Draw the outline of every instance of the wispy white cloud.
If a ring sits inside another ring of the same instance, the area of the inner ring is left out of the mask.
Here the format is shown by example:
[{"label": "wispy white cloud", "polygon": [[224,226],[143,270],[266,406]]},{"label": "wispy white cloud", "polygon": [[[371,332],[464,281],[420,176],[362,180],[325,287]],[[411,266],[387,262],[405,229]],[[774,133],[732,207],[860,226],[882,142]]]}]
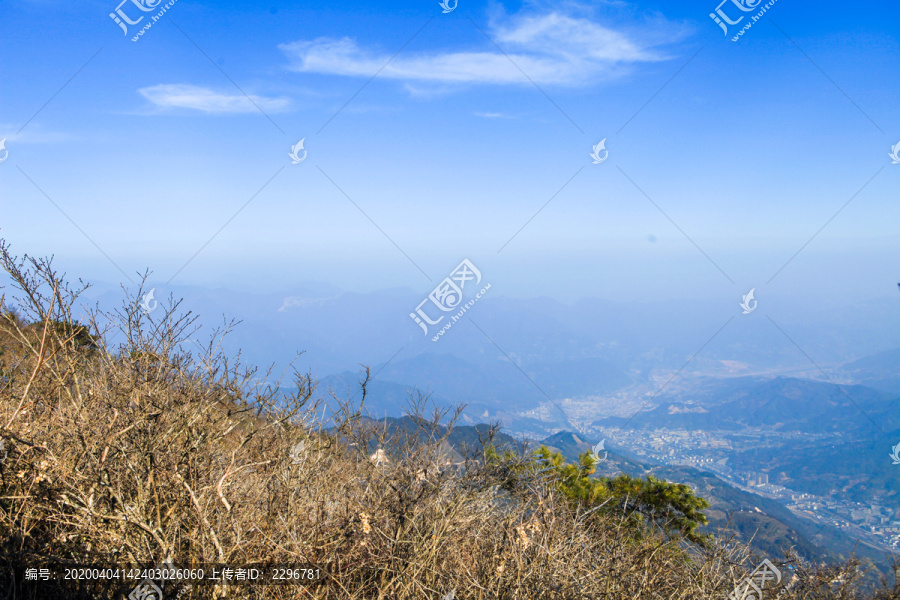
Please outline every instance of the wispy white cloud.
[{"label": "wispy white cloud", "polygon": [[212,114],[247,113],[261,109],[266,112],[277,112],[288,107],[290,103],[289,99],[282,97],[276,97],[272,98],[254,95],[245,96],[239,93],[223,93],[204,87],[182,84],[161,84],[154,86],[141,88],[137,91],[146,99],[157,107],[165,109],[172,108],[185,108]]},{"label": "wispy white cloud", "polygon": [[22,124],[4,123],[0,123],[0,139],[7,139],[8,143],[25,144],[51,144],[68,141],[74,139],[72,135],[68,133],[57,131],[47,131],[42,129],[39,124],[33,123],[31,124],[22,132],[16,135],[16,131],[20,129]]},{"label": "wispy white cloud", "polygon": [[[489,50],[422,53],[414,55],[402,53],[388,62],[391,54],[361,47],[354,39],[347,37],[337,39],[324,37],[278,45],[290,61],[289,68],[294,71],[362,77],[370,77],[381,69],[379,77],[409,81],[442,83],[528,84],[530,79],[536,83],[568,86],[587,85],[621,74],[629,65],[668,59],[653,43],[641,41],[636,34],[610,28],[585,17],[572,17],[556,11],[542,14],[520,15],[493,23],[487,33],[505,51],[506,55],[491,45]],[[681,36],[681,32],[672,26],[669,42]],[[645,37],[660,39],[657,27]]]},{"label": "wispy white cloud", "polygon": [[510,115],[504,113],[496,112],[479,112],[474,115],[484,118],[495,119],[501,118],[505,119],[509,119],[516,118]]}]

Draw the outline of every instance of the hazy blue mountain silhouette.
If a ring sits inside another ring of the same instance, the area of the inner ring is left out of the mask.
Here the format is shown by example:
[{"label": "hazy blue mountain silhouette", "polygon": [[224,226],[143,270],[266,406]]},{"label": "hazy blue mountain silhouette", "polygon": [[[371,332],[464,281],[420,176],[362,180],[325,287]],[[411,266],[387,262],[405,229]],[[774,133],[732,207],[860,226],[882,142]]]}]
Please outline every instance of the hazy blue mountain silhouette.
[{"label": "hazy blue mountain silhouette", "polygon": [[655,408],[639,413],[626,424],[627,418],[609,417],[595,421],[595,425],[610,427],[624,426],[631,429],[650,429],[727,430],[736,431],[749,427],[764,427],[774,431],[781,430],[814,433],[832,432],[872,434],[879,425],[900,427],[900,405],[893,395],[861,385],[843,385],[839,387],[832,383],[792,378],[776,377],[767,381],[756,378],[738,378],[711,382],[705,392],[691,392],[692,401],[688,402],[662,397]]},{"label": "hazy blue mountain silhouette", "polygon": [[[757,313],[740,315],[738,299],[650,299],[645,302],[621,302],[592,298],[566,303],[547,297],[520,299],[506,297],[494,289],[436,344],[408,316],[428,293],[396,288],[367,293],[344,292],[326,284],[309,283],[282,291],[236,291],[223,288],[148,284],[156,289],[156,299],[185,298],[181,308],[199,316],[201,340],[225,318],[240,321],[223,348],[233,354],[240,348],[249,363],[283,368],[301,352],[294,366],[321,377],[356,369],[360,363],[379,366],[396,354],[401,361],[422,354],[445,354],[482,366],[491,366],[508,356],[536,373],[537,365],[554,364],[563,369],[565,362],[600,358],[611,362],[640,378],[652,370],[679,369],[693,356],[688,371],[722,370],[722,360],[746,363],[748,369],[814,367],[761,313],[766,310],[816,362],[825,368],[896,347],[896,331],[900,330],[900,320],[895,301],[880,300],[850,307],[810,306],[763,295]],[[99,286],[84,295],[85,303],[111,308],[119,304],[122,292],[114,286]],[[565,376],[542,378],[547,386],[559,385],[551,394],[572,395],[568,374],[579,369],[572,365]],[[871,364],[872,373],[859,375],[879,379],[878,364]],[[710,338],[728,321],[728,325],[708,344]]]},{"label": "hazy blue mountain silhouette", "polygon": [[842,376],[858,383],[891,393],[900,395],[900,348],[896,348],[844,364],[839,371]]}]

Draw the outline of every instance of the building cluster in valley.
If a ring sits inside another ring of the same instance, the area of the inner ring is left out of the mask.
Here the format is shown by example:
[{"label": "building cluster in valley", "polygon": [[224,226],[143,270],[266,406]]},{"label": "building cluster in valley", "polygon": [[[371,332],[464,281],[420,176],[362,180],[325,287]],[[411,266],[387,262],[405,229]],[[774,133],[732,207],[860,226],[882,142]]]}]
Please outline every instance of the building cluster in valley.
[{"label": "building cluster in valley", "polygon": [[607,438],[607,449],[618,447],[639,458],[676,466],[688,466],[709,471],[737,488],[777,500],[795,513],[844,530],[872,543],[900,551],[900,510],[871,503],[862,503],[799,492],[770,482],[769,474],[756,470],[735,469],[728,465],[729,457],[736,449],[782,445],[790,438],[808,440],[822,436],[796,433],[781,432],[777,440],[764,431],[721,432],[657,429],[653,430],[620,430],[610,428],[597,430],[596,435]]}]

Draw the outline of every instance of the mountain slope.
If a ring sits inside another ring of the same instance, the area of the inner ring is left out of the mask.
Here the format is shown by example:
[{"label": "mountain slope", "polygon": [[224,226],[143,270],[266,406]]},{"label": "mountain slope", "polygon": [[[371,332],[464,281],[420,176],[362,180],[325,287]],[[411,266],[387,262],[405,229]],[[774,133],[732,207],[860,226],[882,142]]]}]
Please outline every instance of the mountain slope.
[{"label": "mountain slope", "polygon": [[[689,467],[674,467],[633,460],[607,446],[608,458],[597,465],[597,476],[614,476],[619,473],[642,477],[649,475],[675,482],[688,484],[711,505],[706,512],[710,522],[704,531],[722,533],[733,531],[762,555],[771,558],[783,558],[785,549],[792,547],[809,560],[822,561],[836,560],[840,556],[847,557],[854,553],[872,560],[885,571],[888,565],[888,552],[861,544],[854,538],[839,530],[796,515],[779,502],[738,489],[721,480],[712,473]],[[571,432],[560,432],[538,442],[562,453],[569,461],[577,461],[579,453],[588,452],[596,442]]]}]

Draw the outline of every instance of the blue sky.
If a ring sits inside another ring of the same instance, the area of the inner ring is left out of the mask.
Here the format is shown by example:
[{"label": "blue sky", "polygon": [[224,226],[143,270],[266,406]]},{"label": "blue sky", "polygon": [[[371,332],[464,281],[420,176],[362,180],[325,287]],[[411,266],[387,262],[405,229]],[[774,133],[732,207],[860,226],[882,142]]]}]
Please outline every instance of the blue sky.
[{"label": "blue sky", "polygon": [[[54,255],[71,274],[116,284],[149,267],[159,282],[287,289],[313,279],[356,291],[402,286],[427,292],[465,257],[478,265],[500,295],[631,299],[743,294],[751,287],[804,297],[841,296],[850,301],[895,293],[899,275],[900,169],[887,155],[900,140],[900,7],[893,3],[850,4],[779,1],[735,43],[709,17],[717,2],[488,3],[463,0],[445,15],[436,0],[413,3],[246,3],[179,0],[135,43],[130,39],[150,17],[124,34],[110,17],[118,2],[18,0],[0,6],[0,70],[0,131],[10,155],[0,166],[0,232],[20,254]],[[593,165],[590,148],[605,137],[609,159]],[[303,137],[308,156],[292,165],[288,152]],[[141,13],[130,0],[121,8],[134,19]],[[748,18],[730,1],[722,10]]]}]

